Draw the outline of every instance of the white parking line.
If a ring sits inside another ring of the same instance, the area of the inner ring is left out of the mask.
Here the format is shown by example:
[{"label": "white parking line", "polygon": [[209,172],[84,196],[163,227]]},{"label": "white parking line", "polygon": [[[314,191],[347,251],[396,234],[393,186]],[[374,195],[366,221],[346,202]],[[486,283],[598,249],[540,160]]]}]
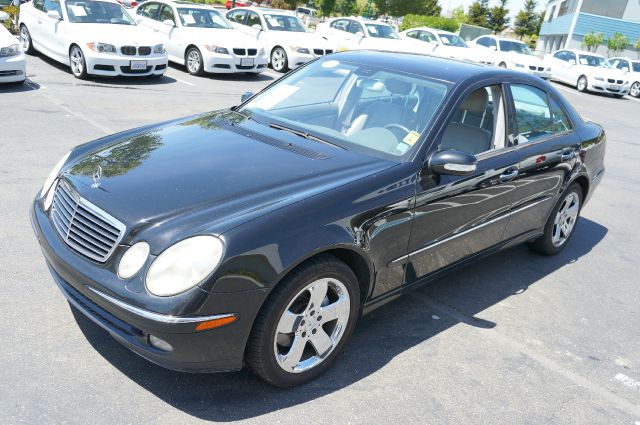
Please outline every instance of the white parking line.
[{"label": "white parking line", "polygon": [[185,81],[171,74],[167,73],[165,73],[165,75],[176,80],[177,81],[186,85],[192,86],[196,85],[195,84]]},{"label": "white parking line", "polygon": [[564,86],[557,83],[552,83],[553,86],[564,91],[578,96],[582,96],[582,93],[578,92],[577,90],[569,89],[569,88]]},{"label": "white parking line", "polygon": [[634,97],[629,95],[625,96],[626,99],[628,99],[638,102],[640,102],[640,99]]}]

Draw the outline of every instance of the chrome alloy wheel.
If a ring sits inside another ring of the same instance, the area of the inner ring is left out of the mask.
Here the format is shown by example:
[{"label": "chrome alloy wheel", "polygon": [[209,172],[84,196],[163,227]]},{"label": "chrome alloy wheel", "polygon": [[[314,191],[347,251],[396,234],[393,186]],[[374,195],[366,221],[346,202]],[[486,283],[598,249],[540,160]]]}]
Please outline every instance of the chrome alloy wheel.
[{"label": "chrome alloy wheel", "polygon": [[282,49],[278,48],[273,51],[271,61],[273,69],[280,72],[284,69],[286,60],[286,52]]},{"label": "chrome alloy wheel", "polygon": [[635,82],[631,87],[630,92],[631,96],[636,97],[640,97],[640,84],[639,82]]},{"label": "chrome alloy wheel", "polygon": [[190,50],[187,56],[187,66],[190,73],[194,74],[198,72],[201,66],[201,59],[202,61],[200,54],[197,49],[194,49]]},{"label": "chrome alloy wheel", "polygon": [[586,90],[587,86],[587,81],[586,77],[582,76],[578,79],[577,85],[577,89],[582,92]]},{"label": "chrome alloy wheel", "polygon": [[330,278],[322,278],[311,283],[297,293],[284,311],[279,320],[274,337],[274,352],[278,365],[287,372],[298,373],[311,369],[325,360],[338,345],[343,335],[350,317],[351,307],[349,294],[345,285],[336,279]]},{"label": "chrome alloy wheel", "polygon": [[79,47],[75,46],[71,49],[70,58],[70,63],[72,72],[75,76],[79,76],[83,74],[84,68],[84,61],[83,54]]},{"label": "chrome alloy wheel", "polygon": [[559,247],[563,245],[569,238],[574,228],[579,213],[580,205],[580,198],[575,192],[571,192],[566,196],[557,212],[552,231],[552,242],[554,246]]},{"label": "chrome alloy wheel", "polygon": [[26,26],[23,25],[20,29],[20,36],[21,46],[25,52],[29,50],[30,50],[31,42],[31,38]]}]

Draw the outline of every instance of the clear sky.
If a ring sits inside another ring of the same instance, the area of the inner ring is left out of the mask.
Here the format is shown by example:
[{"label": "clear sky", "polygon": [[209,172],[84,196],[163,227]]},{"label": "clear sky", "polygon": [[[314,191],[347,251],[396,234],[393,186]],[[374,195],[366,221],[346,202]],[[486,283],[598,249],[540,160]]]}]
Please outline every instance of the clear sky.
[{"label": "clear sky", "polygon": [[[468,6],[475,0],[440,0],[439,2],[443,9],[443,11],[454,8],[461,5],[465,7],[465,11],[468,11]],[[511,18],[510,25],[513,25],[513,21],[518,12],[522,9],[525,2],[525,0],[509,0],[507,4],[507,8],[509,9],[509,15]],[[538,5],[537,10],[543,10],[547,2],[546,0],[538,0]],[[489,0],[490,7],[497,5],[498,1],[496,0]]]}]

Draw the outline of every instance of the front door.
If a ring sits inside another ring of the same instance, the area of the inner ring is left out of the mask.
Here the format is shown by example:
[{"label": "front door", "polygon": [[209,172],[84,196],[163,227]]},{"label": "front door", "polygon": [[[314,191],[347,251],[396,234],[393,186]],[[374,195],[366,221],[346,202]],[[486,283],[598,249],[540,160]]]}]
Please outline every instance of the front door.
[{"label": "front door", "polygon": [[434,151],[452,149],[464,151],[477,156],[477,171],[469,176],[455,176],[435,175],[426,168],[417,185],[414,222],[406,262],[405,284],[410,284],[459,261],[472,256],[500,243],[508,221],[518,175],[518,159],[513,147],[508,145],[506,134],[507,123],[506,104],[503,86],[498,84],[475,89],[465,96],[441,136]]}]

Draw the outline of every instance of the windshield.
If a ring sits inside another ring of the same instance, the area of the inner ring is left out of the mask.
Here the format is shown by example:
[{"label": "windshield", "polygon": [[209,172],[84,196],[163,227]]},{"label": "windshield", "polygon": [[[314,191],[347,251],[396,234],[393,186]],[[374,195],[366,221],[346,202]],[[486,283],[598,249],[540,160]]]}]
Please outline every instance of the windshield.
[{"label": "windshield", "polygon": [[0,6],[8,6],[13,4],[13,0],[0,0]]},{"label": "windshield", "polygon": [[121,5],[114,3],[90,0],[92,1],[70,0],[65,2],[69,22],[74,23],[89,23],[108,24],[135,25],[134,21]]},{"label": "windshield", "polygon": [[365,25],[369,36],[372,37],[377,38],[396,39],[400,38],[392,27],[382,24],[378,24],[366,23]]},{"label": "windshield", "polygon": [[468,47],[464,41],[459,37],[457,35],[451,34],[446,34],[440,33],[439,36],[443,45],[447,46],[462,47]]},{"label": "windshield", "polygon": [[632,62],[632,71],[635,72],[640,72],[640,62]]},{"label": "windshield", "polygon": [[293,16],[265,14],[264,17],[266,23],[269,30],[277,31],[300,32],[306,32],[306,28],[298,18]]},{"label": "windshield", "polygon": [[534,55],[526,44],[514,41],[504,40],[499,40],[500,50],[506,52],[514,52],[519,54]]},{"label": "windshield", "polygon": [[185,8],[181,7],[177,9],[181,22],[184,27],[210,28],[221,29],[230,29],[232,28],[230,24],[218,11],[212,9],[192,8]]},{"label": "windshield", "polygon": [[424,132],[446,94],[448,86],[441,82],[391,69],[378,68],[326,58],[315,61],[280,81],[244,105],[239,112],[253,117],[264,125],[286,127],[347,149],[382,158],[400,160],[417,147],[420,136]]},{"label": "windshield", "polygon": [[579,64],[587,66],[605,68],[611,68],[610,64],[604,57],[592,55],[588,55],[580,54],[579,57]]}]

